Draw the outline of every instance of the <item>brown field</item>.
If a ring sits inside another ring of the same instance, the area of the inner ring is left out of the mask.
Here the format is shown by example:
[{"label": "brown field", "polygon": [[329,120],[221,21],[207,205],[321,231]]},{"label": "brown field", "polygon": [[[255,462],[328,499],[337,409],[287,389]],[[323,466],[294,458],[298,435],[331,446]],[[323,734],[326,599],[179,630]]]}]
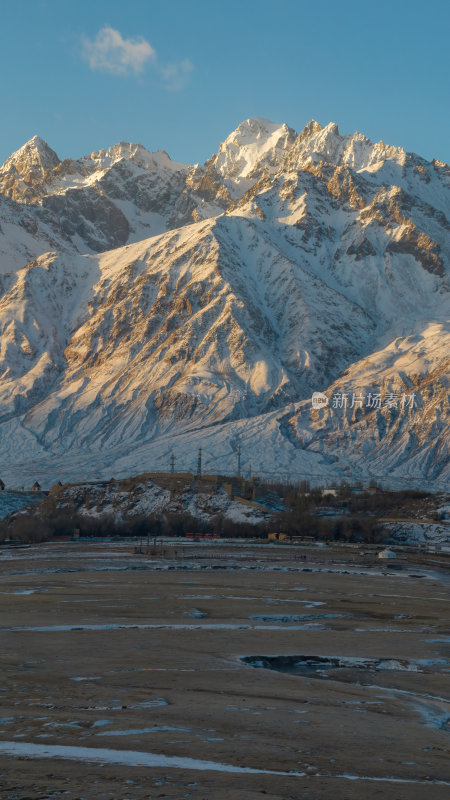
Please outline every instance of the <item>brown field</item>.
[{"label": "brown field", "polygon": [[[157,556],[133,554],[130,543],[56,542],[18,550],[0,549],[0,800],[154,800],[253,800],[264,797],[273,800],[363,800],[372,798],[445,800],[450,794],[450,612],[449,578],[444,563],[420,564],[411,554],[395,561],[398,570],[359,550],[213,542],[167,545]],[[376,659],[379,663],[364,668],[349,664],[320,673],[306,668],[300,675],[249,666],[240,657],[279,655],[314,656]]]}]

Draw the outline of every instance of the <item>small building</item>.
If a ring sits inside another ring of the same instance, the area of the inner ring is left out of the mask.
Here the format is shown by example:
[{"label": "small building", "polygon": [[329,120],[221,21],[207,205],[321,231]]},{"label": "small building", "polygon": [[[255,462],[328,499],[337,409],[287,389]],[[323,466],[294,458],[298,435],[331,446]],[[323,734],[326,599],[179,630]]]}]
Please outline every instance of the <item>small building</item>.
[{"label": "small building", "polygon": [[1,478],[0,480],[0,491],[4,491],[5,489],[5,485]]},{"label": "small building", "polygon": [[41,491],[41,486],[37,480],[33,485],[32,487],[32,491]]},{"label": "small building", "polygon": [[285,540],[289,538],[288,535],[284,533],[273,532],[268,534],[268,541],[281,541]]},{"label": "small building", "polygon": [[387,548],[379,552],[378,553],[378,558],[381,559],[394,559],[397,557],[395,552],[392,550],[388,548]]}]

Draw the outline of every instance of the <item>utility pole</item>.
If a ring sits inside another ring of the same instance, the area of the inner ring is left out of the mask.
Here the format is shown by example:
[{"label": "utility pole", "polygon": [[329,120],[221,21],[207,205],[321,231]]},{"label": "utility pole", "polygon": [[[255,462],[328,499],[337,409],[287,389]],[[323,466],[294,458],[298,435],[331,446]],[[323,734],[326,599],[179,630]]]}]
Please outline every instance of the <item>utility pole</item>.
[{"label": "utility pole", "polygon": [[174,474],[175,470],[175,457],[173,453],[171,453],[170,460],[170,468],[171,474]]},{"label": "utility pole", "polygon": [[238,460],[237,475],[240,476],[241,474],[241,446],[239,442],[237,452]]},{"label": "utility pole", "polygon": [[200,477],[202,473],[202,448],[199,448],[198,453],[197,472],[197,477]]}]

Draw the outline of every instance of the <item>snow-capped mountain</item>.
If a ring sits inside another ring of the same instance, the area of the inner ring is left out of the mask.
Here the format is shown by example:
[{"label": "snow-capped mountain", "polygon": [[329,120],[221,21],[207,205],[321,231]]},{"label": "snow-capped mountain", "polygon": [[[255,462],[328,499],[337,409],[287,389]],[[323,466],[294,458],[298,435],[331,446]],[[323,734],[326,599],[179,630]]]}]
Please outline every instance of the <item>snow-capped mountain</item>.
[{"label": "snow-capped mountain", "polygon": [[[192,469],[201,445],[206,470],[223,473],[235,468],[235,452],[240,442],[244,469],[262,473],[285,473],[318,481],[389,476],[394,485],[444,486],[449,479],[449,435],[450,313],[449,174],[447,166],[381,143],[374,144],[360,134],[341,136],[335,123],[322,127],[312,120],[299,135],[287,126],[257,118],[242,122],[203,166],[178,164],[162,151],[152,154],[140,145],[122,143],[76,160],[62,160],[36,136],[0,167],[0,404],[0,474],[22,483],[38,471],[41,479],[103,477],[168,467],[170,452],[175,453],[178,469]],[[328,396],[328,406],[313,410],[310,397],[317,390]],[[366,404],[366,398],[377,395],[380,403]]]}]

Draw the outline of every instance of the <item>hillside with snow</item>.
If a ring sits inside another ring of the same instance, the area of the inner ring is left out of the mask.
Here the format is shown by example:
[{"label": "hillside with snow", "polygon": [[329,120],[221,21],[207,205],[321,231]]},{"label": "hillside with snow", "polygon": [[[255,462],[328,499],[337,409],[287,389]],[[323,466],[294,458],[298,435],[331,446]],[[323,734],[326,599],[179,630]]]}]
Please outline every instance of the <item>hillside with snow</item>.
[{"label": "hillside with snow", "polygon": [[[397,487],[445,488],[449,484],[450,264],[449,168],[381,142],[374,144],[360,134],[341,136],[336,125],[310,122],[299,135],[290,127],[255,118],[242,123],[203,166],[174,163],[165,152],[150,153],[141,145],[122,143],[75,160],[63,160],[36,136],[0,167],[0,475],[8,485],[103,478],[168,468],[172,453],[178,470],[193,470],[201,446],[205,472],[235,472],[240,446],[244,473],[310,478],[315,483],[376,478]],[[310,398],[316,390],[327,395],[328,405],[314,409]]]}]

